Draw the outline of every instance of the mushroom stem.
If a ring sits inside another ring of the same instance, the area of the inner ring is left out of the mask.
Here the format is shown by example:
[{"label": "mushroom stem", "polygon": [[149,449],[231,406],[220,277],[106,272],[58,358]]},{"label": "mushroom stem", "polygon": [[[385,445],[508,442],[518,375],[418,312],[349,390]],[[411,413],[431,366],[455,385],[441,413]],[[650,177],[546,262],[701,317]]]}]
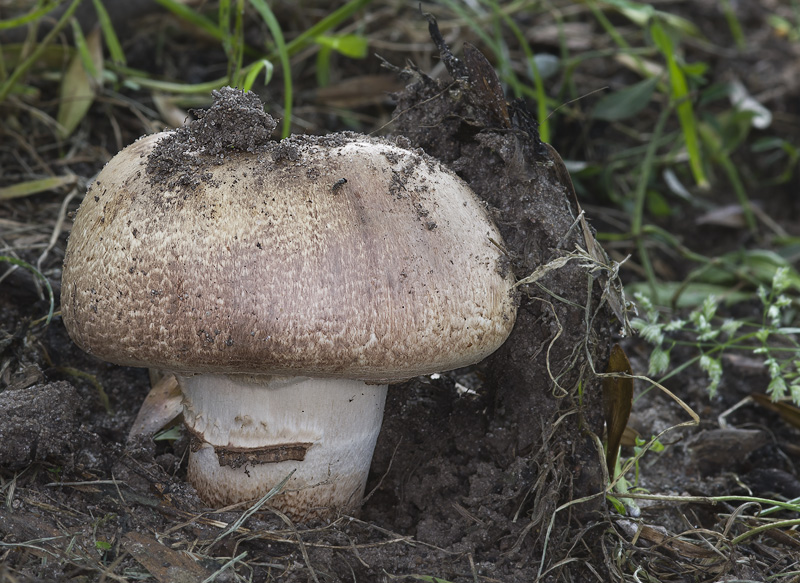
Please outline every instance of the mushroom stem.
[{"label": "mushroom stem", "polygon": [[269,503],[294,519],[327,518],[357,509],[361,504],[372,455],[380,429],[387,387],[353,380],[247,375],[207,375],[178,377],[184,397],[184,421],[194,437],[188,464],[188,478],[205,502],[213,506],[226,505],[259,498],[295,470],[281,493]]}]

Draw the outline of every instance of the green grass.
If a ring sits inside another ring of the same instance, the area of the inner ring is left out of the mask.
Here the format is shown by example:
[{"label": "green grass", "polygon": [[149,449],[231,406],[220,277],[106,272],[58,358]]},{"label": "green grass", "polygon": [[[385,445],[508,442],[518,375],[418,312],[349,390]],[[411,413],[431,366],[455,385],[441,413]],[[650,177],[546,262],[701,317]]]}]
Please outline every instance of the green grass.
[{"label": "green grass", "polygon": [[[455,0],[443,0],[436,16],[451,27],[463,27],[493,62],[510,98],[525,98],[536,113],[542,138],[558,145],[567,127],[606,125],[604,142],[613,141],[605,160],[581,160],[581,151],[562,148],[563,157],[578,156],[574,180],[580,195],[604,200],[624,213],[624,227],[615,232],[600,232],[597,238],[615,247],[628,248],[641,272],[633,287],[646,301],[669,310],[701,307],[704,296],[713,291],[726,301],[757,300],[759,286],[767,285],[777,269],[790,262],[800,243],[777,230],[769,239],[751,201],[761,184],[780,186],[796,178],[800,145],[761,122],[772,115],[740,86],[737,99],[732,97],[735,86],[710,77],[711,63],[703,59],[714,50],[698,51],[695,46],[711,47],[711,41],[689,20],[647,3],[622,0],[545,4],[531,0],[477,0],[472,6]],[[344,25],[364,15],[372,0],[348,0],[303,29],[286,34],[267,0],[224,0],[200,9],[174,0],[157,0],[189,29],[217,41],[221,60],[227,63],[226,75],[200,84],[171,80],[130,68],[125,51],[102,0],[93,0],[102,34],[83,32],[72,17],[79,1],[73,0],[42,41],[3,47],[0,53],[0,106],[11,106],[39,95],[35,83],[69,63],[61,78],[61,97],[57,115],[59,139],[66,140],[78,129],[98,97],[108,90],[159,91],[170,97],[204,95],[226,84],[251,90],[261,77],[270,86],[278,73],[282,79],[283,113],[282,137],[289,134],[296,96],[292,60],[302,57],[314,65],[318,87],[330,83],[333,53],[360,60],[370,54],[369,39],[361,33],[341,32]],[[728,191],[729,202],[738,204],[752,242],[748,251],[767,251],[783,258],[757,273],[759,254],[733,258],[707,256],[692,249],[662,225],[663,220],[689,209],[719,204],[710,194]],[[626,85],[587,87],[579,78],[599,59],[614,63]],[[572,22],[583,22],[604,39],[599,49],[575,50],[564,30]],[[668,281],[656,267],[665,251],[694,265],[684,280]],[[800,7],[790,13],[772,14],[768,19],[777,33],[798,42]],[[720,6],[734,48],[747,46],[745,30],[730,1]],[[66,177],[27,180],[1,189],[0,198],[26,196]],[[558,31],[556,51],[541,49],[526,25],[532,19]],[[0,22],[0,30],[35,22],[49,15],[55,4],[43,3],[20,16]],[[245,15],[258,20],[269,36],[265,46],[247,44]],[[782,292],[792,307],[800,302],[800,291],[792,287]],[[70,29],[75,40],[73,48],[57,42],[61,32]],[[793,310],[785,309],[783,329],[792,329]]]},{"label": "green grass", "polygon": [[[173,0],[157,0],[163,7],[188,25],[217,40],[228,62],[228,72],[224,77],[201,83],[190,83],[161,79],[126,66],[127,60],[110,18],[101,0],[93,0],[109,57],[108,63],[97,62],[87,47],[85,35],[72,17],[81,0],[73,0],[56,25],[41,42],[25,45],[19,53],[31,52],[23,60],[13,63],[8,71],[5,56],[0,49],[0,106],[13,94],[24,94],[26,90],[23,80],[39,62],[47,48],[55,46],[59,34],[69,24],[76,40],[74,49],[78,56],[73,56],[70,48],[62,49],[69,58],[80,59],[82,66],[67,74],[62,85],[62,112],[59,117],[62,137],[68,137],[84,118],[95,98],[95,86],[104,83],[99,70],[105,70],[113,83],[136,89],[146,89],[180,95],[197,94],[207,95],[213,90],[228,85],[247,90],[252,89],[259,75],[263,72],[265,85],[271,81],[276,67],[283,75],[283,113],[282,138],[290,133],[293,103],[295,99],[290,59],[309,46],[316,45],[323,53],[338,52],[350,58],[365,58],[367,41],[357,35],[336,35],[335,30],[369,4],[372,0],[350,0],[287,42],[270,5],[264,0],[221,0],[214,19],[190,6]],[[262,21],[272,37],[272,44],[262,47],[249,46],[245,43],[243,17],[246,9],[252,10]],[[47,6],[23,16],[0,22],[0,30],[33,21],[46,15],[53,6]],[[330,57],[318,61],[321,67],[329,68]]]}]

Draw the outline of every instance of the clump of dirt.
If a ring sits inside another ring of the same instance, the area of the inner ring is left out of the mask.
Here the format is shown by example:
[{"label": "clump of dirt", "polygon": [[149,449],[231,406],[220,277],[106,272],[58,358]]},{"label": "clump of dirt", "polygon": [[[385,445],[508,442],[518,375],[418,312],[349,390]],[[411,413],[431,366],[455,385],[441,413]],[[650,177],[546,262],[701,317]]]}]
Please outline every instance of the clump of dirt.
[{"label": "clump of dirt", "polygon": [[73,446],[77,441],[77,412],[80,406],[80,400],[74,387],[66,382],[62,382],[39,384],[29,387],[0,392],[0,411],[4,412],[0,420],[0,466],[15,470],[22,468],[34,461],[66,461]]},{"label": "clump of dirt", "polygon": [[[590,242],[575,226],[579,221],[570,184],[564,182],[559,159],[539,138],[535,122],[521,103],[505,103],[495,71],[475,48],[466,48],[463,62],[449,51],[431,18],[429,27],[453,81],[436,81],[412,67],[400,72],[410,81],[405,92],[398,96],[397,130],[417,146],[454,168],[492,208],[518,279],[538,271],[534,285],[524,285],[517,323],[508,342],[487,360],[486,385],[492,396],[485,443],[502,473],[520,464],[528,468],[517,473],[516,488],[517,513],[529,514],[531,528],[543,533],[558,504],[574,498],[589,497],[592,502],[572,509],[584,517],[598,509],[602,500],[595,495],[602,490],[602,473],[593,436],[602,434],[601,392],[593,371],[603,371],[614,332],[622,325],[609,307],[608,273],[594,281],[587,269],[608,270],[611,266],[594,257],[575,255],[576,248],[587,249]],[[558,518],[568,524],[570,511]],[[580,385],[583,393],[579,404],[576,390]]]},{"label": "clump of dirt", "polygon": [[203,178],[201,167],[211,159],[220,165],[229,153],[262,151],[270,142],[271,135],[276,127],[276,121],[265,111],[257,95],[229,87],[211,92],[214,98],[214,104],[207,110],[191,110],[196,118],[162,138],[148,157],[147,172],[153,184],[167,184],[171,188],[177,185],[193,187]]}]

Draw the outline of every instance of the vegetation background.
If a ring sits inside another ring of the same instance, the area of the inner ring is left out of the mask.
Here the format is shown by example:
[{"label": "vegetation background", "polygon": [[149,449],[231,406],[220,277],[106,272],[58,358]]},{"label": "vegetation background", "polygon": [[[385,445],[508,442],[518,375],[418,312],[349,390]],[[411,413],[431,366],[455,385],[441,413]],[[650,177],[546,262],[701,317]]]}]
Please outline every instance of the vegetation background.
[{"label": "vegetation background", "polygon": [[[495,536],[485,518],[475,518],[493,542],[468,550],[423,535],[424,516],[393,517],[376,511],[359,524],[303,532],[281,523],[237,523],[233,515],[208,517],[180,509],[152,521],[147,541],[123,537],[113,474],[94,471],[70,475],[71,493],[53,495],[64,466],[57,451],[24,454],[13,464],[6,453],[0,474],[5,513],[0,516],[0,580],[171,580],[146,555],[181,567],[196,580],[376,580],[461,581],[586,580],[800,580],[800,473],[800,355],[798,351],[800,280],[800,3],[795,0],[606,1],[444,0],[419,4],[397,0],[306,1],[82,0],[60,1],[1,0],[0,19],[0,392],[63,379],[78,385],[91,437],[83,436],[82,451],[104,447],[103,438],[119,445],[143,395],[125,396],[126,387],[144,381],[140,373],[120,372],[80,360],[71,350],[57,318],[60,267],[71,218],[90,180],[109,158],[140,135],[182,124],[193,108],[210,104],[210,90],[229,84],[257,91],[272,115],[283,120],[281,135],[352,130],[377,135],[393,132],[393,94],[403,85],[382,63],[412,64],[433,77],[446,74],[429,37],[423,11],[434,14],[447,42],[458,56],[465,41],[476,45],[495,66],[509,99],[523,99],[538,121],[542,139],[556,146],[570,171],[578,197],[639,311],[632,322],[639,335],[622,343],[640,379],[617,480],[609,489],[609,514],[598,519],[601,545],[576,542],[575,548],[530,550],[523,566],[510,567],[523,542],[500,553],[502,535],[524,541],[524,527]],[[167,475],[180,475],[176,430],[162,436],[157,452]],[[669,430],[688,419],[660,387],[667,388],[700,414],[700,427]],[[13,522],[14,510],[35,508],[47,521]]]}]

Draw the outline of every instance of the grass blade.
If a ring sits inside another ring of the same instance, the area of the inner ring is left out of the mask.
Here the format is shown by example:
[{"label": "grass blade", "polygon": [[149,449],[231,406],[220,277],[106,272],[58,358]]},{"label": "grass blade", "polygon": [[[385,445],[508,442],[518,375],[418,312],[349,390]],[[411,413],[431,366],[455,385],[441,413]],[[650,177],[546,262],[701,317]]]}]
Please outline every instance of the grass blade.
[{"label": "grass blade", "polygon": [[[371,2],[373,0],[350,0],[347,4],[336,10],[302,33],[286,45],[286,49],[289,55],[293,55],[313,42],[315,38],[326,33],[339,25],[359,10]],[[268,55],[268,59],[272,60],[276,55]]]},{"label": "grass blade", "polygon": [[73,175],[67,175],[34,180],[20,183],[6,187],[0,187],[0,201],[27,196],[38,193],[56,189],[65,186],[71,186],[75,184],[77,178]]},{"label": "grass blade", "polygon": [[105,42],[114,63],[123,65],[127,62],[120,43],[108,13],[101,0],[93,0],[94,5]]},{"label": "grass blade", "polygon": [[284,116],[281,137],[284,138],[289,135],[291,126],[291,115],[293,96],[293,90],[291,74],[291,69],[289,61],[289,55],[282,31],[272,11],[264,0],[250,0],[251,3],[259,13],[269,29],[275,43],[278,55],[283,69],[284,87]]},{"label": "grass blade", "polygon": [[643,236],[644,210],[645,206],[647,186],[650,176],[655,165],[655,156],[658,144],[668,117],[671,112],[671,108],[665,108],[660,115],[647,148],[645,157],[641,165],[641,170],[635,192],[635,204],[634,213],[632,217],[631,234],[636,243],[642,265],[646,274],[652,298],[656,296],[658,287],[654,268],[650,260]]},{"label": "grass blade", "polygon": [[654,22],[651,26],[651,36],[667,61],[670,78],[671,96],[676,105],[676,109],[683,134],[692,173],[697,184],[700,188],[707,189],[709,185],[703,169],[696,123],[686,78],[674,54],[674,49],[671,39],[659,22]]},{"label": "grass blade", "polygon": [[40,56],[58,35],[73,15],[82,0],[73,0],[67,9],[53,28],[35,47],[28,57],[16,67],[14,71],[4,82],[0,87],[0,103],[3,102],[22,76],[26,73],[31,66],[38,61]]},{"label": "grass blade", "polygon": [[651,77],[619,90],[603,96],[597,103],[593,112],[593,118],[608,121],[617,121],[630,118],[634,116],[647,106],[654,92],[659,81],[658,77]]},{"label": "grass blade", "polygon": [[168,10],[178,17],[198,27],[216,39],[224,42],[226,38],[225,32],[221,30],[219,26],[209,19],[176,0],[156,0],[160,5]]},{"label": "grass blade", "polygon": [[274,67],[272,63],[266,59],[262,59],[249,66],[241,88],[245,91],[250,91],[252,88],[258,75],[262,69],[265,71],[265,76],[264,85],[268,85],[272,77]]},{"label": "grass blade", "polygon": [[2,20],[0,20],[0,30],[4,30],[19,27],[39,19],[60,5],[61,4],[56,1],[37,8],[35,8],[26,14],[20,16]]}]

